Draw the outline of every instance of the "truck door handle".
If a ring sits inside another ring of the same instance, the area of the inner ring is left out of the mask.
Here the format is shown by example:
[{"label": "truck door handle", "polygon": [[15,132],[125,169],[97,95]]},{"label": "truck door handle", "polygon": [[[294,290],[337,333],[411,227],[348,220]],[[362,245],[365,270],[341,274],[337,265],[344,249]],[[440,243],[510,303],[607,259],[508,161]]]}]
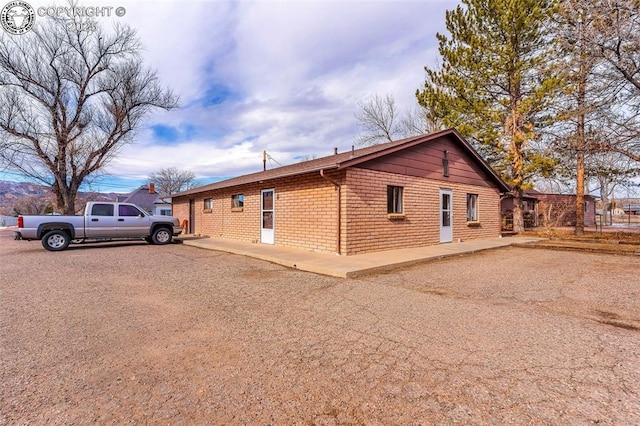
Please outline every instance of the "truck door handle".
[{"label": "truck door handle", "polygon": [[124,222],[124,219],[123,218],[119,218],[118,221],[120,222]]},{"label": "truck door handle", "polygon": [[90,220],[93,222],[97,222],[100,220],[96,218],[94,218]]}]

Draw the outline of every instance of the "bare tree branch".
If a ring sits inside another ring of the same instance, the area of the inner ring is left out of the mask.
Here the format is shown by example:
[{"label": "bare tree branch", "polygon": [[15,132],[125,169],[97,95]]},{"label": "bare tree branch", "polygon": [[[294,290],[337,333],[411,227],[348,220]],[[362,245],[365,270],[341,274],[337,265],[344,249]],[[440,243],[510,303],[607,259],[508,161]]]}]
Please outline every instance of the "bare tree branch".
[{"label": "bare tree branch", "polygon": [[398,115],[396,110],[395,101],[392,95],[387,95],[383,98],[376,94],[368,101],[358,103],[359,110],[355,115],[357,121],[363,129],[363,133],[356,138],[356,144],[365,146],[372,145],[379,143],[392,141],[401,134],[400,127],[398,123]]},{"label": "bare tree branch", "polygon": [[163,195],[170,195],[196,187],[195,175],[192,171],[186,170],[180,170],[174,167],[170,167],[168,168],[164,168],[156,172],[149,175],[149,180],[154,183],[157,191]]},{"label": "bare tree branch", "polygon": [[415,136],[441,129],[430,120],[424,108],[419,105],[401,115],[397,110],[394,97],[388,94],[383,97],[376,94],[366,102],[358,102],[359,111],[355,115],[358,124],[362,127],[363,131],[356,139],[356,144],[367,146],[395,140],[404,137]]},{"label": "bare tree branch", "polygon": [[[177,107],[178,99],[171,91],[162,88],[156,73],[144,66],[140,54],[141,46],[134,30],[127,26],[116,25],[111,32],[106,32],[95,22],[90,25],[70,25],[68,20],[49,18],[38,22],[30,32],[20,36],[0,35],[0,164],[29,178],[52,187],[59,208],[66,213],[74,213],[77,192],[84,180],[107,164],[122,146],[130,142],[145,115],[155,108],[170,109]],[[79,24],[87,19],[75,17]],[[96,31],[81,30],[88,27]]]}]

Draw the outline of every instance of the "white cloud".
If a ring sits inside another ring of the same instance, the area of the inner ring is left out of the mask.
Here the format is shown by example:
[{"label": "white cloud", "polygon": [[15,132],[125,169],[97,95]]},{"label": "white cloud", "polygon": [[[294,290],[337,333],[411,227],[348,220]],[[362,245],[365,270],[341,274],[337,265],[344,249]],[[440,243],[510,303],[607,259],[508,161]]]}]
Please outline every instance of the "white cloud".
[{"label": "white cloud", "polygon": [[[159,111],[148,117],[147,124],[170,126],[191,131],[180,133],[176,141],[161,141],[150,128],[141,129],[134,144],[126,147],[105,171],[114,176],[144,179],[150,173],[169,166],[192,170],[201,176],[232,176],[261,170],[263,149],[283,165],[306,155],[330,155],[336,146],[342,151],[350,148],[359,130],[354,117],[359,102],[375,94],[393,94],[400,108],[412,108],[416,103],[414,93],[424,82],[424,65],[434,65],[437,53],[435,33],[444,31],[444,12],[458,5],[457,0],[389,1],[335,1],[317,0],[295,1],[148,1],[112,0],[108,5],[126,7],[125,17],[103,20],[127,23],[138,30],[147,63],[158,72],[164,84],[180,95],[183,108],[168,112]],[[106,5],[106,1],[84,2],[80,3]]]}]

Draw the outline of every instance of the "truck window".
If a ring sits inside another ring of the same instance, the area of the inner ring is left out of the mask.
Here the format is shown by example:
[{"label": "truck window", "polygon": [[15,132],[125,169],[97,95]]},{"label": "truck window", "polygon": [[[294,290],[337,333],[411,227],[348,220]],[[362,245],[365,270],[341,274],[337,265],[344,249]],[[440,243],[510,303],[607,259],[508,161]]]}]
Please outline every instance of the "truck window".
[{"label": "truck window", "polygon": [[114,206],[111,204],[95,204],[92,206],[91,215],[94,216],[113,216],[114,212]]},{"label": "truck window", "polygon": [[119,205],[118,210],[119,217],[120,216],[124,216],[133,217],[140,216],[140,215],[144,216],[144,214],[139,210],[133,206],[129,205]]}]

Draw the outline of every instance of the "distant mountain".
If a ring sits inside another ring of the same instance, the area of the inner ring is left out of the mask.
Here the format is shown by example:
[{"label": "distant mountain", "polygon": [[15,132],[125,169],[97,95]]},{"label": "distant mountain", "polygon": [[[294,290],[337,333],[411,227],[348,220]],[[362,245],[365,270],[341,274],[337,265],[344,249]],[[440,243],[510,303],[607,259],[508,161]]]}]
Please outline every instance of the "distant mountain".
[{"label": "distant mountain", "polygon": [[[10,215],[13,211],[13,205],[19,198],[31,196],[45,199],[54,205],[55,198],[50,188],[45,186],[24,182],[0,181],[0,214],[5,214]],[[84,201],[115,201],[116,194],[112,193],[80,192],[78,195],[78,204]]]},{"label": "distant mountain", "polygon": [[4,196],[8,195],[16,197],[22,196],[31,195],[37,196],[44,195],[48,192],[50,192],[49,189],[43,186],[30,183],[20,182],[19,184],[18,182],[0,181],[0,196]]}]

